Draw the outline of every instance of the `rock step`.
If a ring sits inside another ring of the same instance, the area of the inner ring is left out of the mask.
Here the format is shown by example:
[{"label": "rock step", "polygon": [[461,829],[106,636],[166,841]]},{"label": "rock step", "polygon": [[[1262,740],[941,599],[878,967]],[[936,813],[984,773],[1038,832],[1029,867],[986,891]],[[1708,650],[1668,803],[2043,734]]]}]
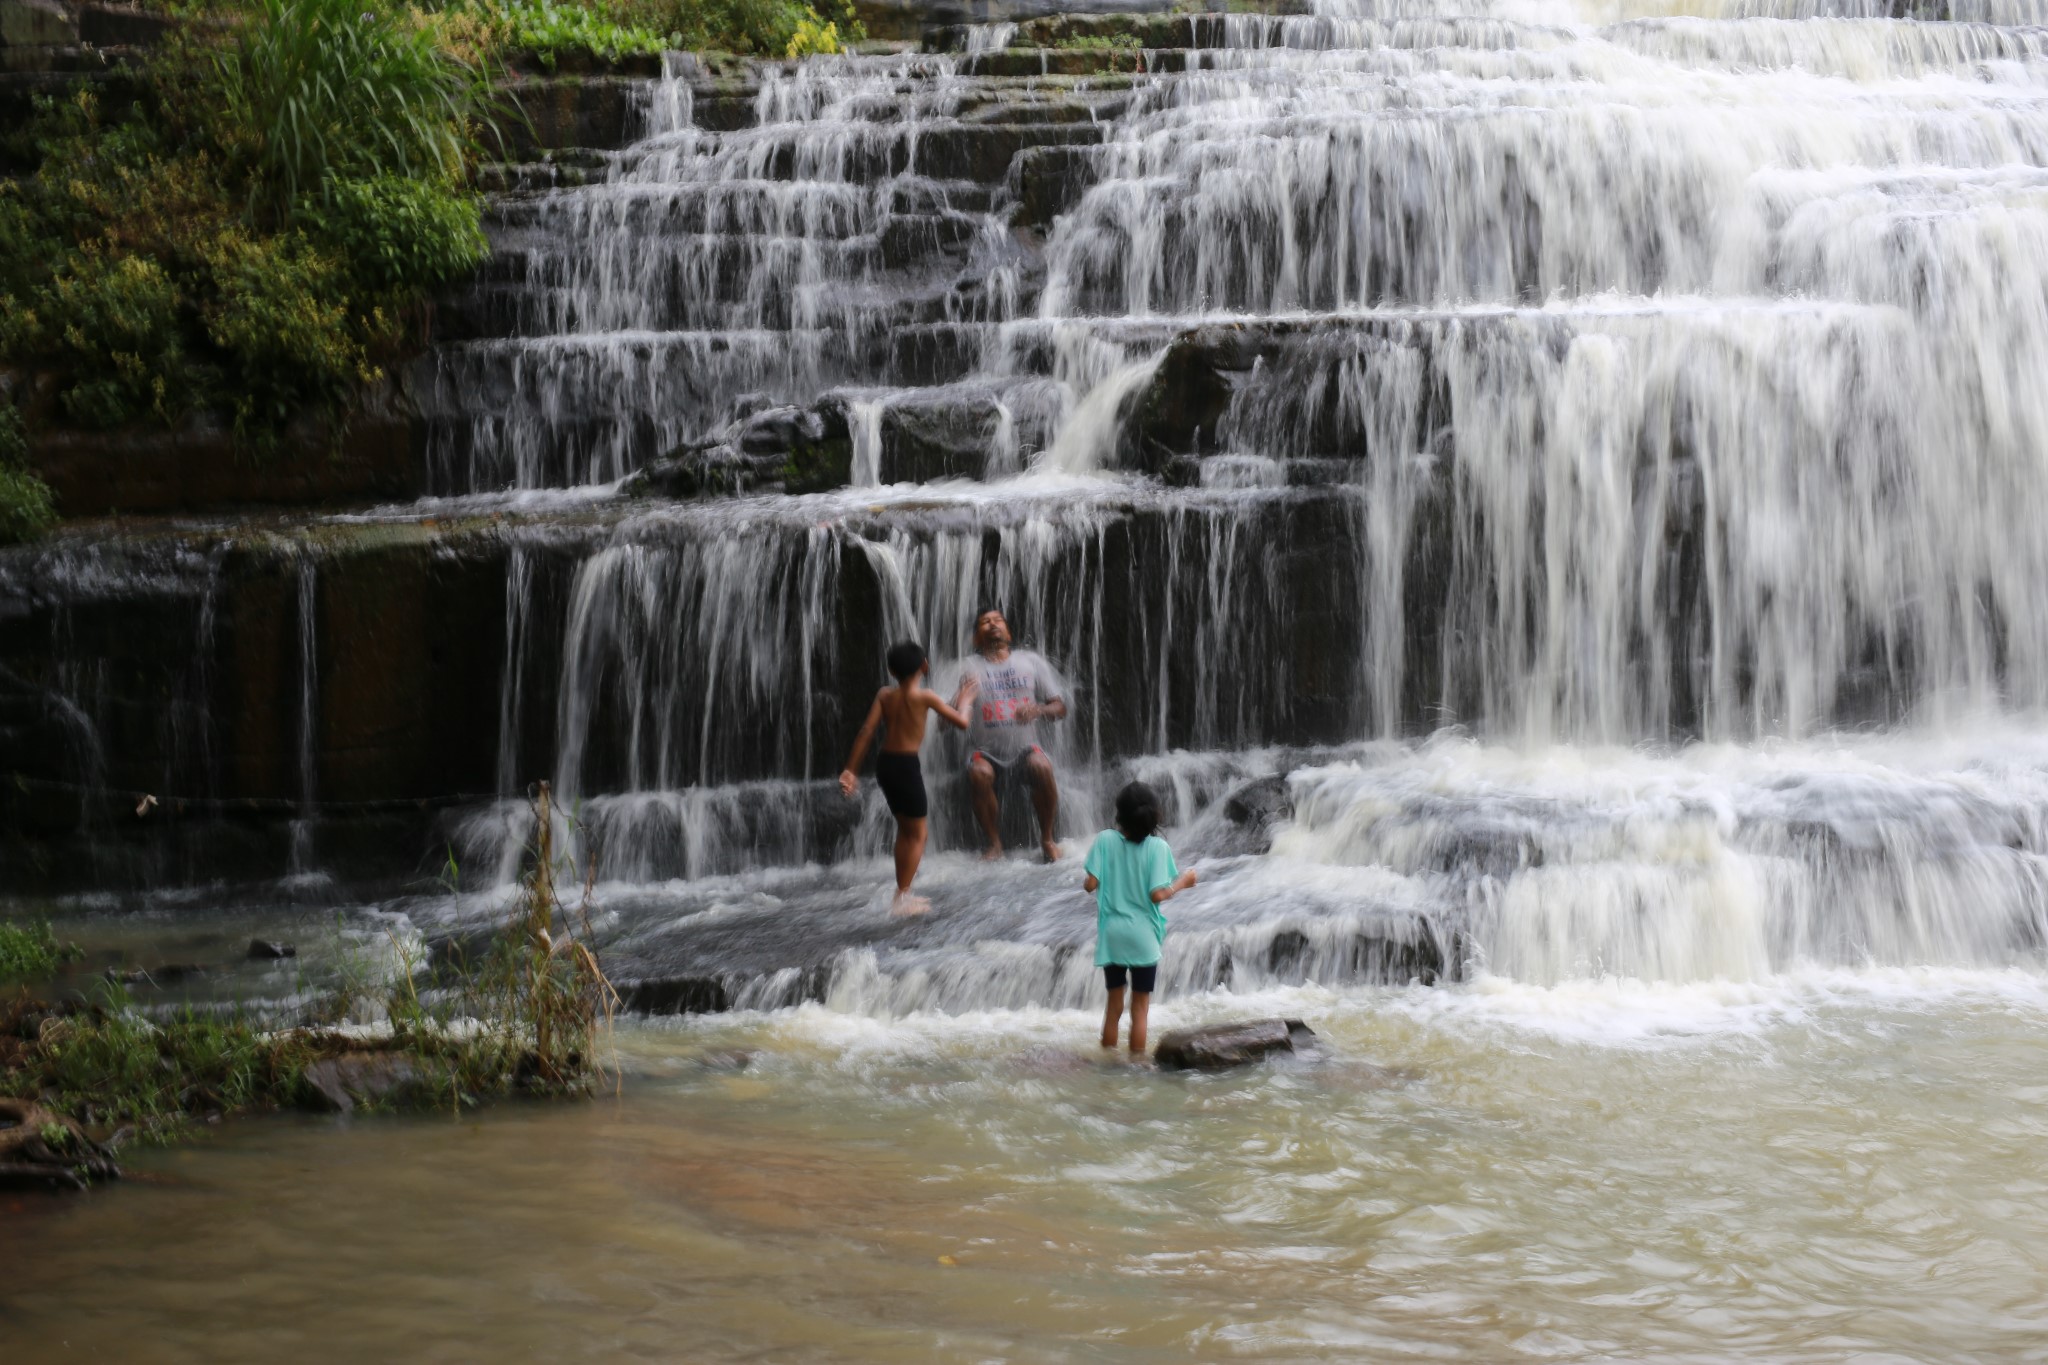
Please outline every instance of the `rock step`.
[{"label": "rock step", "polygon": [[[989,962],[982,945],[1006,941],[1005,927],[1023,936],[1024,923],[991,929],[986,921],[1014,918],[1000,902],[976,908],[984,923],[976,945],[951,943],[944,918],[911,927],[896,919],[848,917],[841,898],[829,923],[802,909],[784,910],[784,932],[768,933],[756,923],[744,940],[687,916],[659,931],[656,940],[601,947],[609,975],[629,1012],[651,1015],[718,1013],[736,1009],[770,1009],[829,1002],[845,976],[848,951],[873,950],[884,978],[920,976],[951,985],[921,1007],[945,1009],[974,1008],[978,1003],[976,958]],[[1356,934],[1328,960],[1311,963],[1258,949],[1193,954],[1200,961],[1184,971],[1170,989],[1188,993],[1262,985],[1278,980],[1326,985],[1434,985],[1461,979],[1462,965],[1444,961],[1434,929],[1424,928],[1413,936]],[[1166,1035],[1155,1054],[1166,1069],[1222,1069],[1274,1054],[1316,1051],[1315,1034],[1299,1021],[1271,1020]],[[1008,1005],[1072,1006],[1065,996],[1065,978],[1091,945],[1085,941],[1049,947],[1035,998],[1007,1000]],[[643,953],[675,956],[678,965],[656,966]],[[987,970],[1015,974],[1007,959],[995,958]],[[1100,974],[1088,972],[1090,994],[1100,990]]]},{"label": "rock step", "polygon": [[[646,518],[643,505],[623,501],[551,514],[309,524],[252,518],[226,530],[132,521],[117,544],[66,536],[0,553],[0,672],[9,696],[8,782],[0,785],[0,863],[20,888],[72,879],[115,887],[167,867],[276,877],[299,794],[301,574],[312,563],[318,685],[314,748],[323,865],[358,876],[410,876],[442,862],[441,808],[497,788],[508,592],[521,593],[524,707],[512,737],[522,770],[553,770],[569,603],[584,565],[622,536],[645,544],[655,570],[733,548],[731,515],[711,507]],[[1118,752],[1196,744],[1201,631],[1149,640],[1143,623],[1170,618],[1169,596],[1200,582],[1212,558],[1264,545],[1232,620],[1257,636],[1260,666],[1222,684],[1221,711],[1259,743],[1332,743],[1349,733],[1358,623],[1359,508],[1347,489],[1265,499],[1228,513],[1244,537],[1225,536],[1210,513],[1142,492],[1089,504],[1090,532],[1049,549],[1048,581],[1102,584],[1102,676],[1162,678],[1162,688],[1104,692],[1100,732]],[[830,507],[755,503],[740,552],[772,567],[729,584],[768,620],[800,621],[805,573],[821,575],[836,605],[819,628],[808,692],[794,673],[775,683],[771,722],[742,696],[719,699],[737,718],[712,753],[683,755],[680,768],[715,784],[829,775],[853,723],[846,700],[871,694],[885,638],[885,587],[869,543],[970,534],[985,539],[987,560],[1032,517],[1080,515],[1076,505],[994,504],[936,496],[930,504],[870,511],[854,496]],[[105,753],[90,811],[103,864],[15,852],[11,841],[32,835],[60,840],[80,830],[76,714],[53,701],[72,687],[80,659],[94,661],[91,706]],[[604,709],[584,750],[584,790],[621,790],[630,740]],[[791,772],[791,743],[806,732],[819,736],[816,773]],[[1184,583],[1143,571],[1163,561],[1183,565]],[[141,791],[162,803],[145,818],[134,813]],[[1272,687],[1264,664],[1290,680]],[[819,540],[820,515],[837,528]],[[1164,723],[1147,709],[1172,704]]]}]

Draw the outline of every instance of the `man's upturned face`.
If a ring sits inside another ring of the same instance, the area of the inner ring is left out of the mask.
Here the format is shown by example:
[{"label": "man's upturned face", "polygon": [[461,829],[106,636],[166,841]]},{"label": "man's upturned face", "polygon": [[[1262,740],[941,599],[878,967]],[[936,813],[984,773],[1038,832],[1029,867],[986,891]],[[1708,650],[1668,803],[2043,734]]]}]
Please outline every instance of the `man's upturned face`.
[{"label": "man's upturned face", "polygon": [[987,611],[977,618],[975,637],[976,649],[985,650],[1007,647],[1012,641],[1005,617],[998,611]]}]

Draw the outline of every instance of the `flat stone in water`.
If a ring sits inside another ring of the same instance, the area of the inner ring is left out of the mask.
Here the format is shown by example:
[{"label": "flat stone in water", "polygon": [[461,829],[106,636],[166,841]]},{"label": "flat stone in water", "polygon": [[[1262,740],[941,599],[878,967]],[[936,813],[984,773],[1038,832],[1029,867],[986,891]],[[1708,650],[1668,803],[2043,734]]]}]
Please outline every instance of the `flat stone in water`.
[{"label": "flat stone in water", "polygon": [[418,1079],[417,1071],[410,1059],[395,1053],[360,1052],[322,1060],[309,1067],[305,1074],[315,1107],[338,1113],[351,1113],[358,1102],[374,1102],[391,1096],[415,1084]]},{"label": "flat stone in water", "polygon": [[1176,1031],[1163,1036],[1155,1049],[1154,1060],[1160,1068],[1171,1070],[1215,1070],[1245,1064],[1276,1053],[1292,1053],[1299,1049],[1313,1046],[1314,1034],[1301,1020],[1265,1019]]}]

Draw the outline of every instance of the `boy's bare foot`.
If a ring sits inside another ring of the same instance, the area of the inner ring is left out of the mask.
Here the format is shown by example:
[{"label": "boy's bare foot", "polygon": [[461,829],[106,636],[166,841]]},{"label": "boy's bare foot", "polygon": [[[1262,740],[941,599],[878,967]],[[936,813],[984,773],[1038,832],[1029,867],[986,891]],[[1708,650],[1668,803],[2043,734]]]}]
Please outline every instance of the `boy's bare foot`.
[{"label": "boy's bare foot", "polygon": [[1104,1036],[1099,1041],[1100,1047],[1106,1050],[1114,1051],[1117,1046],[1117,1042],[1114,1036]]},{"label": "boy's bare foot", "polygon": [[1063,855],[1062,851],[1056,843],[1051,840],[1044,840],[1041,844],[1041,850],[1045,861],[1050,863],[1059,861]]},{"label": "boy's bare foot", "polygon": [[1003,847],[999,844],[991,844],[984,849],[981,855],[981,860],[990,862],[1003,860],[1004,852]]},{"label": "boy's bare foot", "polygon": [[916,916],[928,913],[931,907],[928,899],[906,892],[896,894],[892,903],[891,914],[898,917]]}]

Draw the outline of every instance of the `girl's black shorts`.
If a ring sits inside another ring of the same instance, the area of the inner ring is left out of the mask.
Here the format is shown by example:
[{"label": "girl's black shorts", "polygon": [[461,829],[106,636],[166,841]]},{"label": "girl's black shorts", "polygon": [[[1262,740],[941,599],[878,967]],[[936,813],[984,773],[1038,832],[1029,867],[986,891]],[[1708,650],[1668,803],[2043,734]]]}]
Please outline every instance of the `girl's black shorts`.
[{"label": "girl's black shorts", "polygon": [[1106,964],[1103,968],[1107,990],[1118,990],[1125,988],[1127,976],[1132,990],[1136,993],[1151,994],[1156,986],[1157,963],[1141,966],[1128,966],[1120,964]]}]

